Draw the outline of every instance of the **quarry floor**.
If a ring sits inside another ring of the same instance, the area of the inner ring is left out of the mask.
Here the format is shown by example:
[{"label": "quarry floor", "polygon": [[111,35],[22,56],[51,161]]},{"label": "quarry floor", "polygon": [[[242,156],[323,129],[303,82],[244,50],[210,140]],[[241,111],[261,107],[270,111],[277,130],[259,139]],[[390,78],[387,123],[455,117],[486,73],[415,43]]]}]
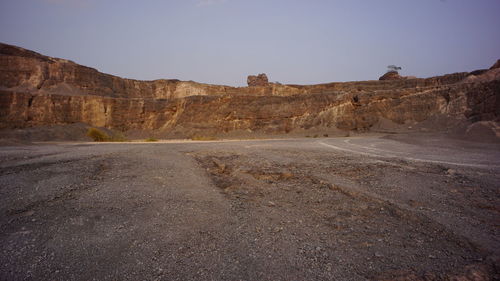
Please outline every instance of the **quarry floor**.
[{"label": "quarry floor", "polygon": [[500,245],[500,145],[468,142],[435,137],[395,135],[390,136],[213,142],[117,143],[58,143],[0,147],[0,280],[498,280]]}]

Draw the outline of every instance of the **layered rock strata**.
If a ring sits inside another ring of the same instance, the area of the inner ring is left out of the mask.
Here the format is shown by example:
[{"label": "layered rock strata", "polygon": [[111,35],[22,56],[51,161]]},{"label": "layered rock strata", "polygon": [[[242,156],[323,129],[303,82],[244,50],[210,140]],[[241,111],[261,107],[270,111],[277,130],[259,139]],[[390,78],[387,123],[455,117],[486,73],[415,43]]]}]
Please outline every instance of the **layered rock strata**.
[{"label": "layered rock strata", "polygon": [[424,79],[409,79],[385,81],[369,81],[323,84],[307,86],[270,84],[266,86],[234,87],[173,80],[137,81],[101,73],[94,69],[66,60],[49,57],[11,45],[0,44],[0,128],[22,128],[46,125],[81,123],[123,131],[138,130],[152,130],[187,138],[194,134],[222,134],[234,132],[261,133],[275,133],[279,134],[305,130],[368,130],[384,119],[399,124],[422,122],[432,117],[445,116],[459,120],[478,121],[498,121],[500,114],[500,82],[497,75],[491,75],[479,81],[467,81],[468,73],[460,73]]}]

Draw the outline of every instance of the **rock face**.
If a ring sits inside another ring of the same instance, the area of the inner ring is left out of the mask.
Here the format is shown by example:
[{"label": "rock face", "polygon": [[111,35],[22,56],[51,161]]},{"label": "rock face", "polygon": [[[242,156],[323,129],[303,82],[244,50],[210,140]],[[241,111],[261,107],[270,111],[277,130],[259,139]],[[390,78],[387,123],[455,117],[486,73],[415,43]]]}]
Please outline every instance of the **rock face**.
[{"label": "rock face", "polygon": [[468,76],[461,82],[466,83],[481,83],[493,81],[498,80],[500,80],[500,67],[493,67],[488,70],[484,70],[474,71],[468,74]]},{"label": "rock face", "polygon": [[500,68],[500,59],[498,60],[497,61],[490,69],[491,70],[498,68]]},{"label": "rock face", "polygon": [[397,71],[389,71],[379,78],[379,80],[383,81],[384,80],[398,80],[405,79],[402,76],[401,77]]},{"label": "rock face", "polygon": [[269,84],[268,78],[266,74],[263,73],[256,76],[251,76],[253,75],[248,76],[247,81],[248,86],[252,87],[253,86],[268,86]]},{"label": "rock face", "polygon": [[365,131],[376,127],[383,120],[404,126],[444,116],[449,119],[470,121],[499,121],[500,111],[500,82],[496,72],[479,82],[467,80],[469,73],[458,73],[424,79],[410,79],[319,84],[306,86],[270,84],[258,87],[230,87],[172,80],[141,81],[121,78],[101,73],[94,69],[65,60],[45,56],[14,46],[0,44],[0,128],[25,128],[49,125],[64,125],[80,123],[128,132],[141,130],[154,131],[164,137],[189,137],[196,135],[238,136],[295,133],[303,136],[308,131],[329,133],[345,130]]}]

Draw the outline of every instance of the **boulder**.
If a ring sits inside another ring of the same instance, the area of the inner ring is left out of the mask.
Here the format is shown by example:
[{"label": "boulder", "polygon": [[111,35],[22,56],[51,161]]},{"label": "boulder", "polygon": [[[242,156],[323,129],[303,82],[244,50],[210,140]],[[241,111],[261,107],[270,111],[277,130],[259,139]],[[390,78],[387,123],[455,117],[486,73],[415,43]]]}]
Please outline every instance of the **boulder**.
[{"label": "boulder", "polygon": [[248,86],[265,86],[269,85],[269,81],[267,75],[263,73],[255,76],[253,75],[248,76],[247,81]]}]

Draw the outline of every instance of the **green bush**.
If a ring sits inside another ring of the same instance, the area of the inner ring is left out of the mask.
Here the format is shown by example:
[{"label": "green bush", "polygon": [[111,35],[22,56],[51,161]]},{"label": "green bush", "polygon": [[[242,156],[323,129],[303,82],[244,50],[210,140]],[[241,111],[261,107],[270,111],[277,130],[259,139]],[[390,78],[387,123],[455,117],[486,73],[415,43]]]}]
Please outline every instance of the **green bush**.
[{"label": "green bush", "polygon": [[87,132],[87,136],[88,136],[94,140],[96,142],[110,141],[110,137],[104,132],[96,128],[89,128]]},{"label": "green bush", "polygon": [[159,140],[153,137],[150,137],[144,140],[147,142],[156,142]]}]

